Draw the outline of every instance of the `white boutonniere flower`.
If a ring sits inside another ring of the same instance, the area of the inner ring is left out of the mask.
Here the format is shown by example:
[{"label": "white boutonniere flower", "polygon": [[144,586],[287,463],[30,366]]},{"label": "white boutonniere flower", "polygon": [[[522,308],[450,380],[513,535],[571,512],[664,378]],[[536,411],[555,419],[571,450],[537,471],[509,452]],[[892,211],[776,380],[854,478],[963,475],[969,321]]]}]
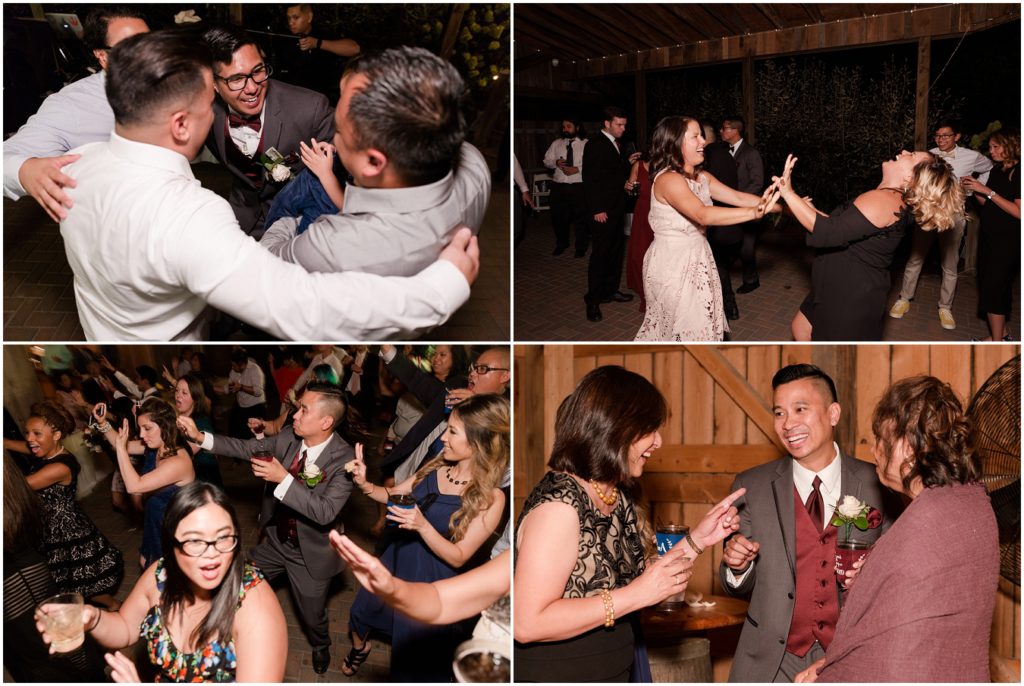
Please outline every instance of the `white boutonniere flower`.
[{"label": "white boutonniere flower", "polygon": [[318,466],[311,464],[305,467],[298,477],[303,480],[309,488],[313,488],[324,479],[324,475]]}]

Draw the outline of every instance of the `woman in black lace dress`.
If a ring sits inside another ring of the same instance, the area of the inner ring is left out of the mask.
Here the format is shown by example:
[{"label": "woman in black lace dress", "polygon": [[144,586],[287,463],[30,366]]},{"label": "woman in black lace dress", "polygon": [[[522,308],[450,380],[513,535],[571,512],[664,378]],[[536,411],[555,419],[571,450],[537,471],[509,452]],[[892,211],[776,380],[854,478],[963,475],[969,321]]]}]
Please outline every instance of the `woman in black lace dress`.
[{"label": "woman in black lace dress", "polygon": [[644,508],[634,495],[646,461],[662,443],[658,429],[667,417],[667,405],[658,390],[646,379],[621,367],[605,366],[588,373],[560,407],[556,419],[556,438],[549,464],[551,469],[528,497],[518,523],[514,585],[515,681],[579,682],[592,681],[628,681],[634,661],[634,613],[685,590],[696,556],[734,531],[740,522],[731,503],[745,492],[741,488],[710,510],[687,538],[658,559],[654,535]]},{"label": "woman in black lace dress", "polygon": [[81,468],[75,457],[63,449],[62,440],[74,430],[75,420],[63,407],[53,402],[43,402],[31,406],[25,434],[28,451],[35,457],[32,470],[27,477],[28,484],[36,491],[43,506],[45,521],[43,541],[49,569],[60,592],[80,592],[84,597],[109,607],[115,607],[119,604],[112,597],[123,578],[124,568],[121,552],[112,546],[76,502],[77,480]]}]

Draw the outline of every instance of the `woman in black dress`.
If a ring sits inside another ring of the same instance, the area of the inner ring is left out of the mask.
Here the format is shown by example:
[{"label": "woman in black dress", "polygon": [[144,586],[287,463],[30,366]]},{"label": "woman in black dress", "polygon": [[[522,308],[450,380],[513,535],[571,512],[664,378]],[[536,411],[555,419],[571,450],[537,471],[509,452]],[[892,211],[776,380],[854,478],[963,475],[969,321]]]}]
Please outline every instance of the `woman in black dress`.
[{"label": "woman in black dress", "polygon": [[1007,323],[1011,310],[1014,278],[1020,267],[1021,227],[1020,133],[1007,133],[1001,130],[992,134],[989,140],[990,155],[996,164],[990,174],[987,186],[970,177],[965,177],[962,182],[965,189],[973,192],[981,205],[977,269],[979,293],[979,310],[987,317],[990,334],[985,340],[1011,340]]},{"label": "woman in black dress", "polygon": [[[588,373],[557,411],[556,435],[548,472],[529,495],[518,522],[514,580],[515,681],[574,682],[623,682],[629,679],[634,663],[636,612],[686,590],[696,556],[737,529],[740,520],[732,503],[746,492],[740,489],[712,508],[687,536],[661,558],[657,556],[654,534],[642,503],[636,501],[636,487],[647,459],[662,444],[658,429],[668,415],[665,400],[649,380],[620,367],[605,366]],[[639,663],[636,668],[641,676],[648,666]]]},{"label": "woman in black dress", "polygon": [[927,152],[903,152],[882,164],[882,180],[877,188],[866,192],[827,215],[818,211],[792,188],[790,175],[797,158],[789,155],[782,177],[773,177],[787,206],[808,233],[807,245],[816,249],[811,276],[811,290],[790,325],[796,341],[822,340],[881,340],[890,279],[889,268],[907,227],[915,222],[924,230],[944,230],[952,226],[954,217],[963,214],[964,196],[948,164]]}]

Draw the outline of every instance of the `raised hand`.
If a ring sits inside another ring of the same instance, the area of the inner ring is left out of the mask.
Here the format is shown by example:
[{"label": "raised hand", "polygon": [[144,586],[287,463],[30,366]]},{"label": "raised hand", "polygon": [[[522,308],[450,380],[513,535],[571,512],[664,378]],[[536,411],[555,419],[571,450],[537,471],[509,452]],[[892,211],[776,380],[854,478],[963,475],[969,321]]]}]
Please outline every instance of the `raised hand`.
[{"label": "raised hand", "polygon": [[353,465],[351,473],[352,477],[354,483],[361,488],[367,483],[366,474],[367,469],[364,459],[364,445],[361,443],[356,443],[355,448],[355,459],[349,463]]},{"label": "raised hand", "polygon": [[299,144],[301,159],[304,165],[314,173],[322,181],[326,176],[333,175],[333,161],[335,149],[331,144],[311,139],[310,146],[301,140]]},{"label": "raised hand", "polygon": [[748,539],[741,534],[736,534],[730,538],[724,547],[723,554],[723,560],[727,566],[735,571],[741,571],[746,569],[759,553],[760,543]]},{"label": "raised hand", "polygon": [[739,518],[737,510],[732,504],[746,493],[746,488],[741,488],[728,496],[708,511],[690,533],[695,542],[703,549],[713,545],[721,541],[739,528]]},{"label": "raised hand", "polygon": [[126,453],[129,440],[129,427],[128,420],[124,419],[121,427],[118,431],[115,441],[115,446],[119,451],[124,450]]},{"label": "raised hand", "polygon": [[792,190],[791,175],[798,158],[789,153],[785,163],[783,173],[781,177],[773,176],[773,180],[778,187],[781,193],[785,193]]},{"label": "raised hand", "polygon": [[772,183],[763,194],[759,203],[756,209],[756,218],[759,219],[765,215],[773,211],[781,194],[779,190],[778,183]]},{"label": "raised hand", "polygon": [[198,443],[199,441],[199,432],[194,422],[190,417],[182,416],[177,416],[176,423],[178,427],[185,435],[188,440]]},{"label": "raised hand", "polygon": [[395,588],[395,579],[389,570],[375,557],[366,552],[344,535],[332,530],[329,534],[329,539],[332,546],[343,560],[347,563],[357,580],[362,586],[375,595],[388,596],[393,595]]}]

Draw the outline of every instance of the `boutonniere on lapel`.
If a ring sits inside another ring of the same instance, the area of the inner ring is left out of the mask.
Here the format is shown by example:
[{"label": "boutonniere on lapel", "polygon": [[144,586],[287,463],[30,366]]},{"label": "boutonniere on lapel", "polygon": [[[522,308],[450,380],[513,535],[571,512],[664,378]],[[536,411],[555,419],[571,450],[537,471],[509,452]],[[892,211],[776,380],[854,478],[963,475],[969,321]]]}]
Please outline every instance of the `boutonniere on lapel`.
[{"label": "boutonniere on lapel", "polygon": [[304,467],[303,471],[299,474],[299,478],[302,479],[309,488],[313,488],[323,480],[324,475],[320,468],[314,464],[310,464]]},{"label": "boutonniere on lapel", "polygon": [[279,183],[286,182],[294,178],[294,174],[289,164],[289,158],[287,158],[278,151],[274,147],[270,147],[260,155],[260,163],[264,168],[268,180]]}]

